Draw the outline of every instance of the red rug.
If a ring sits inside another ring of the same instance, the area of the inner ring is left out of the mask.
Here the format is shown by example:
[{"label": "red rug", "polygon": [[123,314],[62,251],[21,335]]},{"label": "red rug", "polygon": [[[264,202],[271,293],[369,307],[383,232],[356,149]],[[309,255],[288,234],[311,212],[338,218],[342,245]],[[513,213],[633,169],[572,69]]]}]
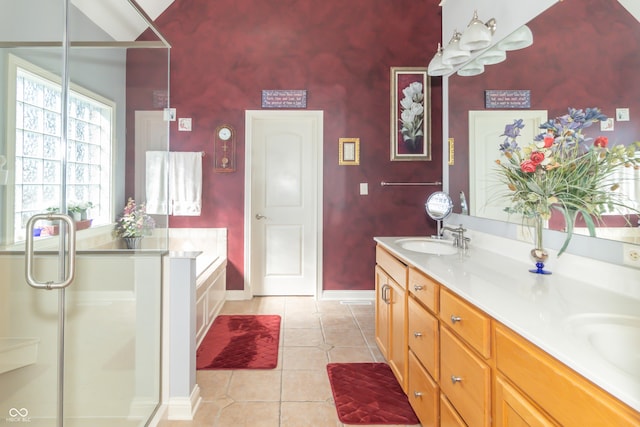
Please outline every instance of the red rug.
[{"label": "red rug", "polygon": [[339,419],[342,423],[355,425],[366,424],[393,424],[410,425],[419,424],[419,420],[412,409],[407,398],[388,365],[384,363],[331,363],[326,366]]},{"label": "red rug", "polygon": [[277,365],[281,317],[277,315],[220,315],[216,318],[196,352],[196,369],[274,369]]}]

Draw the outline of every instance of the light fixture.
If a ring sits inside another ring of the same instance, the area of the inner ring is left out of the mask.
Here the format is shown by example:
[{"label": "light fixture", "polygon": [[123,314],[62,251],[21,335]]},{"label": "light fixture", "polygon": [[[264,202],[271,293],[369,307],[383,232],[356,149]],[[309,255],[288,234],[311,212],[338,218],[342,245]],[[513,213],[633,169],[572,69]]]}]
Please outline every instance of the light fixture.
[{"label": "light fixture", "polygon": [[473,76],[478,75],[484,72],[484,65],[477,62],[477,61],[473,61],[458,70],[457,74],[461,76]]},{"label": "light fixture", "polygon": [[525,25],[524,25],[518,29],[511,34],[498,44],[498,48],[507,51],[521,49],[530,46],[533,42],[533,36],[531,30]]},{"label": "light fixture", "polygon": [[443,51],[442,56],[442,64],[454,66],[462,63],[466,61],[470,56],[470,51],[459,48],[459,43],[461,34],[455,29],[453,36],[449,43]]},{"label": "light fixture", "polygon": [[438,49],[436,53],[430,62],[428,66],[427,73],[432,76],[441,76],[448,73],[452,71],[453,67],[451,65],[447,65],[443,64],[442,59],[442,55],[443,49],[440,43],[438,43]]},{"label": "light fixture", "polygon": [[501,62],[506,59],[506,51],[502,50],[495,47],[483,52],[475,61],[483,65],[493,65]]},{"label": "light fixture", "polygon": [[474,51],[486,48],[491,44],[493,34],[495,33],[496,27],[496,23],[495,19],[489,20],[486,24],[479,20],[477,11],[474,11],[473,17],[465,31],[460,35],[459,47],[465,50]]}]

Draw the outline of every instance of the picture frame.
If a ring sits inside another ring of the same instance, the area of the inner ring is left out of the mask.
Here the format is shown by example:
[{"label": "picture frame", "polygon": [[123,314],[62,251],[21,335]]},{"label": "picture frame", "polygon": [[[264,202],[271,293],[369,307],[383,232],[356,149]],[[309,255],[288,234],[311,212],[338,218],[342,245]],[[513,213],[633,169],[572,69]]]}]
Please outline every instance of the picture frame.
[{"label": "picture frame", "polygon": [[359,138],[339,138],[339,165],[359,165],[360,154],[359,149],[360,142]]},{"label": "picture frame", "polygon": [[391,99],[391,132],[390,157],[391,161],[431,161],[431,114],[430,91],[430,79],[427,73],[427,68],[421,67],[391,67],[390,77]]}]

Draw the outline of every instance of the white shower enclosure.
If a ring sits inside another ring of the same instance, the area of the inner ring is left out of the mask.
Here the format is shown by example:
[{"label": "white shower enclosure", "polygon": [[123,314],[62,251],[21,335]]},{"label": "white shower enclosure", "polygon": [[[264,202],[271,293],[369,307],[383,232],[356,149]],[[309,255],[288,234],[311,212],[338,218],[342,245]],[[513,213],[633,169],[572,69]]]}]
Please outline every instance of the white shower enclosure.
[{"label": "white shower enclosure", "polygon": [[[129,197],[138,196],[137,205],[144,203],[144,189],[135,188],[142,171],[135,161],[135,119],[137,111],[155,111],[169,117],[169,45],[135,0],[0,0],[0,426],[148,426],[161,401],[161,341],[162,259],[168,247],[167,215],[153,215],[155,228],[143,238],[141,249],[129,249],[111,232]],[[169,150],[169,121],[155,124],[153,150]]]}]

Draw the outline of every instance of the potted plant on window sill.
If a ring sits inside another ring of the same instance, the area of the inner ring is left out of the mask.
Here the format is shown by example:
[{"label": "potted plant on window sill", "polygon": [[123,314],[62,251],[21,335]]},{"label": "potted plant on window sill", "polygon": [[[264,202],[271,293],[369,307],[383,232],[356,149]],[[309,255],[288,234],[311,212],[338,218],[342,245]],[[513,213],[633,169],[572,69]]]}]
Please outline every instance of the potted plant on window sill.
[{"label": "potted plant on window sill", "polygon": [[93,219],[88,219],[88,210],[94,206],[92,202],[88,201],[78,202],[70,203],[67,208],[68,213],[73,217],[76,224],[76,230],[80,230],[85,229],[90,227]]}]

